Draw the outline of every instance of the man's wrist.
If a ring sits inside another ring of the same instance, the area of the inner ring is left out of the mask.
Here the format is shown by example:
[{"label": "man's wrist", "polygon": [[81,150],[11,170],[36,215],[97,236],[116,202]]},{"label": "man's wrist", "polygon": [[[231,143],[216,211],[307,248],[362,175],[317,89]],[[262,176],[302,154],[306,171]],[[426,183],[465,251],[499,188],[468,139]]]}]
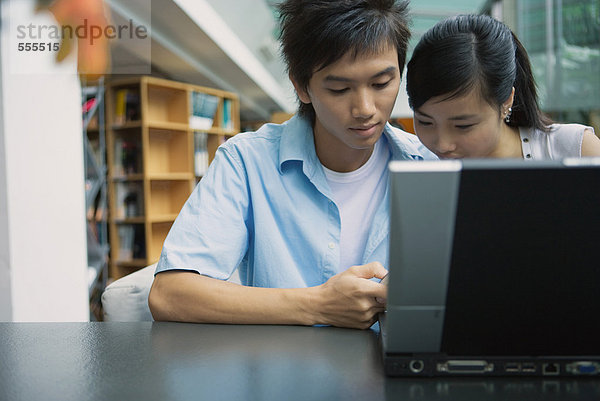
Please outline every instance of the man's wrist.
[{"label": "man's wrist", "polygon": [[311,325],[322,324],[324,323],[320,313],[321,309],[321,305],[320,286],[315,286],[301,289],[295,294],[298,296],[297,303],[299,314],[299,323],[305,325]]}]

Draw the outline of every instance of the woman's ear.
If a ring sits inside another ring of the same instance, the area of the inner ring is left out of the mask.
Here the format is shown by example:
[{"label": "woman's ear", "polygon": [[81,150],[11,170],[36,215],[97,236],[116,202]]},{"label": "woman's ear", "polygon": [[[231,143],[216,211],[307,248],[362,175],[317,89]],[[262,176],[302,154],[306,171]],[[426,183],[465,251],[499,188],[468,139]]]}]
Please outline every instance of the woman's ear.
[{"label": "woman's ear", "polygon": [[288,76],[294,87],[298,97],[302,103],[308,104],[311,103],[310,97],[307,90],[300,86],[294,78],[293,78],[290,73]]},{"label": "woman's ear", "polygon": [[512,87],[511,93],[507,100],[502,104],[502,108],[503,112],[507,111],[507,110],[511,109],[514,101],[515,89],[516,88]]}]

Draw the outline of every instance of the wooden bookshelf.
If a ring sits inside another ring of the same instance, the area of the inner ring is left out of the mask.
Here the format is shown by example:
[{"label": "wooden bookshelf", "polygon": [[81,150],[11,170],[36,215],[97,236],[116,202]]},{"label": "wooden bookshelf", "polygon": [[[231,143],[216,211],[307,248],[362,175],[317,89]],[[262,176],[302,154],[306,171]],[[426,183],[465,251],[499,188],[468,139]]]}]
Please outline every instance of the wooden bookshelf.
[{"label": "wooden bookshelf", "polygon": [[[195,161],[204,160],[211,162],[218,146],[240,130],[239,109],[239,99],[235,93],[151,77],[141,77],[132,79],[111,81],[107,86],[106,106],[107,114],[107,154],[109,199],[110,277],[116,279],[158,260],[165,238],[180,210],[201,176],[196,174]],[[191,118],[198,110],[192,108],[192,102],[199,96],[210,97],[216,104],[213,117],[199,129]],[[199,131],[205,140],[203,158],[198,158],[199,147],[193,143]]]}]

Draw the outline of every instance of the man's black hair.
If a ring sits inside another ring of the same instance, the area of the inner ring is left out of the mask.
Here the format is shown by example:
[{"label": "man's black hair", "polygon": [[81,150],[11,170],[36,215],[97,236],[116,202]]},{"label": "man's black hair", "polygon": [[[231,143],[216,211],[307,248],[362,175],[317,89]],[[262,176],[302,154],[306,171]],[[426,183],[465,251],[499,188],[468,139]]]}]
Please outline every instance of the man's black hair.
[{"label": "man's black hair", "polygon": [[[360,54],[376,54],[386,50],[390,46],[397,49],[399,66],[401,75],[406,59],[406,52],[410,35],[408,13],[408,1],[384,0],[288,0],[279,4],[281,36],[280,36],[282,52],[290,76],[302,89],[307,90],[310,79],[315,72],[337,61],[350,51],[354,57]],[[298,114],[309,118],[314,121],[315,114],[312,104],[300,103]]]}]

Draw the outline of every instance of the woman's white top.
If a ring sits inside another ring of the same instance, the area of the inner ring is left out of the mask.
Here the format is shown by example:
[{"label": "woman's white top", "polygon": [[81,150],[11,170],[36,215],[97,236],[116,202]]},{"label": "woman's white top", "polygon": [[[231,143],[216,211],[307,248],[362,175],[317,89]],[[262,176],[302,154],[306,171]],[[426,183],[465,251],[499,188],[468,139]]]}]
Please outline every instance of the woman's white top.
[{"label": "woman's white top", "polygon": [[533,128],[527,128],[519,127],[523,155],[524,159],[561,159],[567,157],[581,157],[581,150],[583,137],[585,129],[590,129],[593,133],[593,128],[579,124],[552,124],[548,132],[546,132]]}]

